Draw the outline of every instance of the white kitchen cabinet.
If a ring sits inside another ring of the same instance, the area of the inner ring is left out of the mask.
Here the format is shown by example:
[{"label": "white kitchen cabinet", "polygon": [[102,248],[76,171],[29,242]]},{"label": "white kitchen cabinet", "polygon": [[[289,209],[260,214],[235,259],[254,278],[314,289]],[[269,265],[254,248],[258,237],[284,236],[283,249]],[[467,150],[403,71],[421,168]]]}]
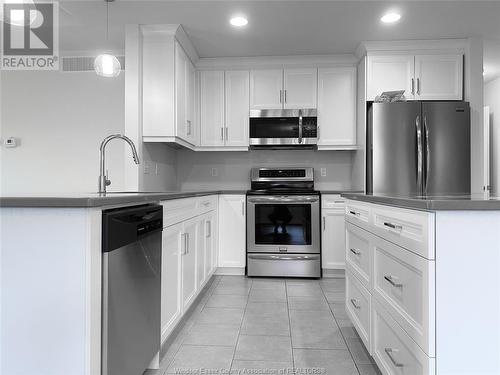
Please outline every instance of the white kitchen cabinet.
[{"label": "white kitchen cabinet", "polygon": [[200,135],[201,133],[200,144],[203,146],[223,146],[225,137],[224,106],[224,71],[202,71],[200,74]]},{"label": "white kitchen cabinet", "polygon": [[282,100],[283,104],[283,108],[288,109],[317,108],[317,68],[306,68],[304,69],[285,69],[283,75],[284,79],[283,96]]},{"label": "white kitchen cabinet", "polygon": [[323,195],[322,200],[322,269],[345,269],[345,230],[344,207],[344,201],[337,195]]},{"label": "white kitchen cabinet", "polygon": [[225,71],[225,146],[249,146],[248,134],[249,130],[249,85],[250,80],[248,71]]},{"label": "white kitchen cabinet", "polygon": [[443,55],[436,54],[432,55],[415,55],[415,62],[416,92],[416,99],[421,100],[462,100],[463,96],[463,56],[458,54],[445,54]]},{"label": "white kitchen cabinet", "polygon": [[356,144],[356,67],[334,67],[332,68],[319,68],[318,73],[318,120],[319,134],[318,147],[357,145]]},{"label": "white kitchen cabinet", "polygon": [[182,312],[181,297],[181,254],[183,250],[183,245],[181,241],[183,230],[183,224],[181,223],[164,228],[162,235],[162,254],[161,299],[161,332],[162,342],[168,336],[180,318]]},{"label": "white kitchen cabinet", "polygon": [[175,105],[176,109],[175,113],[176,123],[176,135],[182,139],[186,140],[187,134],[186,110],[187,104],[186,100],[187,94],[187,65],[186,60],[188,59],[183,49],[177,41],[175,44]]},{"label": "white kitchen cabinet", "polygon": [[274,69],[270,70],[250,70],[250,109],[281,109],[283,106],[283,69]]},{"label": "white kitchen cabinet", "polygon": [[372,101],[384,91],[388,91],[405,90],[405,95],[408,100],[414,99],[415,86],[414,71],[414,54],[397,55],[368,56],[367,73],[367,101]]},{"label": "white kitchen cabinet", "polygon": [[229,267],[244,268],[246,263],[245,261],[246,245],[246,195],[219,195],[219,240],[218,267]]},{"label": "white kitchen cabinet", "polygon": [[367,57],[367,100],[372,101],[384,91],[405,90],[405,95],[408,100],[463,100],[463,54],[423,54],[419,55],[409,54],[391,54],[389,55],[375,55]]},{"label": "white kitchen cabinet", "polygon": [[188,308],[196,295],[197,289],[196,278],[197,280],[196,259],[196,251],[198,228],[198,220],[195,218],[184,223],[182,241],[182,257],[181,261],[182,265],[182,307],[184,312]]}]

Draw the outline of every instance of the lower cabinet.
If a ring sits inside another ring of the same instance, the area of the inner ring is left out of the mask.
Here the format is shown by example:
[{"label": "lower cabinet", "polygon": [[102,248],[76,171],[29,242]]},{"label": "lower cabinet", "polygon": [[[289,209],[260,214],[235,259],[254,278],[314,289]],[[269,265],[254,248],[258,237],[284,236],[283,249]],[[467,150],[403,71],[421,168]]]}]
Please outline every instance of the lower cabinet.
[{"label": "lower cabinet", "polygon": [[162,202],[164,209],[164,222],[167,226],[163,228],[162,243],[161,331],[161,341],[164,342],[210,278],[216,267],[216,243],[217,238],[214,234],[217,228],[217,196],[213,197],[214,204],[201,201],[206,197]]},{"label": "lower cabinet", "polygon": [[322,195],[322,269],[345,269],[345,230],[344,207],[344,201],[337,195]]},{"label": "lower cabinet", "polygon": [[219,252],[218,267],[245,268],[246,262],[246,195],[219,195]]}]

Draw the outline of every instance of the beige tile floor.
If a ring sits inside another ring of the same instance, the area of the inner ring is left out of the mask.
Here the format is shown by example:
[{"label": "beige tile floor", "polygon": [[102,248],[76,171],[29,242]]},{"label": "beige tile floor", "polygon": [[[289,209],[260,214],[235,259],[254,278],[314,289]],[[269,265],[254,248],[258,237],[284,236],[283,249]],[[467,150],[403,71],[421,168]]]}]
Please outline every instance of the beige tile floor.
[{"label": "beige tile floor", "polygon": [[159,370],[147,370],[146,375],[182,374],[228,374],[230,369],[233,374],[245,374],[237,370],[248,369],[269,370],[265,374],[284,374],[278,370],[287,368],[316,369],[320,372],[301,372],[307,374],[372,375],[380,372],[361,342],[345,312],[344,299],[345,279],[323,279],[319,280],[246,278],[242,276],[217,276],[206,293],[193,308],[193,312],[165,353]]}]

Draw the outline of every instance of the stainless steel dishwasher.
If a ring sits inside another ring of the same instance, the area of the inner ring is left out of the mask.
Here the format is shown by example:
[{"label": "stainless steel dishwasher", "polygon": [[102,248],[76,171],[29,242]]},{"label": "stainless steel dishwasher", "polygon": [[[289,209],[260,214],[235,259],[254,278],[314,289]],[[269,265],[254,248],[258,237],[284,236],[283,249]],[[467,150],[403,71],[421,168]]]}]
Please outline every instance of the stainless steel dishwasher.
[{"label": "stainless steel dishwasher", "polygon": [[161,252],[163,213],[161,205],[146,205],[103,211],[102,276],[102,375],[141,375],[160,348]]}]

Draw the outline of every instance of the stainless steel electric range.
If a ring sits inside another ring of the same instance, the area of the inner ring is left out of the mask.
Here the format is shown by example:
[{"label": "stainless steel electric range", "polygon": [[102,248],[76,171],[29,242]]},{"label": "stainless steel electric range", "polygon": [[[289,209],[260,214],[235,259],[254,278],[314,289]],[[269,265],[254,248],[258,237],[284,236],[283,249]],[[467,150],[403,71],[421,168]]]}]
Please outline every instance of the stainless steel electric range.
[{"label": "stainless steel electric range", "polygon": [[320,211],[320,193],[314,190],[314,168],[254,168],[251,172],[251,189],[247,193],[247,276],[305,277],[316,278],[321,277]]}]

